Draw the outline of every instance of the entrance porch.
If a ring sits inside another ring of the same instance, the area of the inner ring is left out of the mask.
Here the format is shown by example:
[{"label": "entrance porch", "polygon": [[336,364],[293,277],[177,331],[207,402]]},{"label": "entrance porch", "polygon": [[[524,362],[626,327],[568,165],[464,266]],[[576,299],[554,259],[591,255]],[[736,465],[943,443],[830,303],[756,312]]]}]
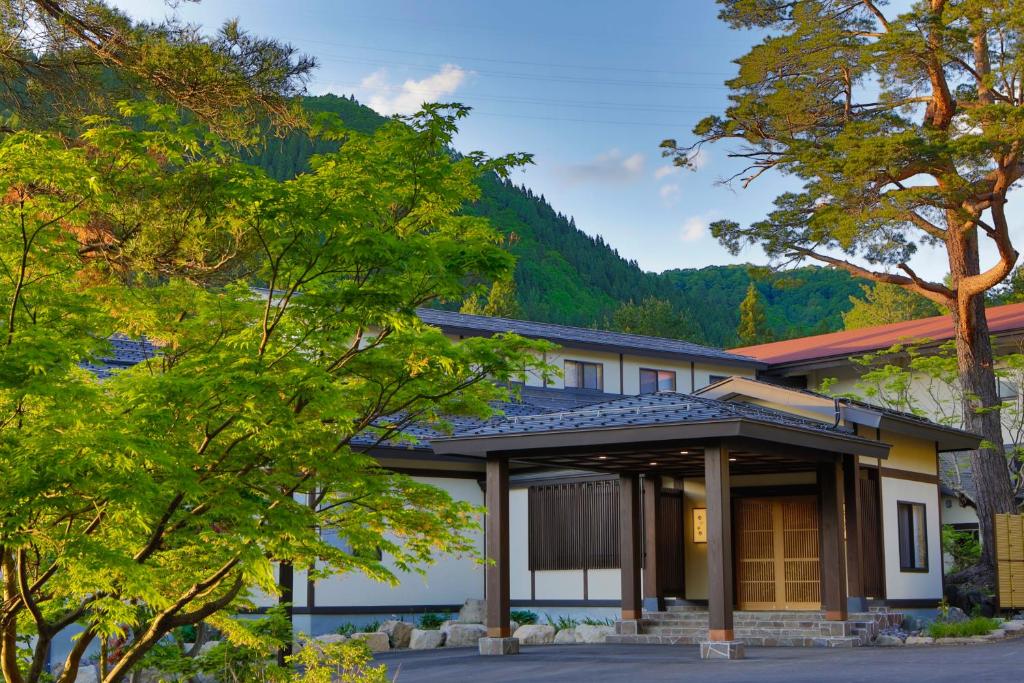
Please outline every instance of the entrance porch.
[{"label": "entrance porch", "polygon": [[[480,654],[514,654],[519,647],[510,630],[509,531],[509,470],[541,467],[610,473],[618,476],[621,618],[617,626],[618,642],[657,642],[647,638],[674,638],[678,642],[701,642],[701,656],[739,658],[748,639],[759,644],[811,644],[816,640],[837,638],[850,645],[885,619],[881,617],[848,619],[848,600],[860,611],[866,610],[860,538],[860,506],[855,492],[861,455],[885,459],[889,445],[859,437],[848,429],[755,406],[685,395],[665,393],[625,398],[588,409],[508,419],[432,444],[435,452],[475,456],[486,460],[486,622],[488,637],[480,641]],[[680,584],[672,546],[681,543],[678,524],[665,524],[662,501],[665,480],[702,479],[705,497],[707,608],[702,610],[666,609],[666,600],[672,587]],[[739,504],[739,539],[735,534],[732,477],[813,472],[815,485],[782,509],[774,496]],[[734,612],[738,604],[772,608],[772,612]],[[781,618],[780,607],[801,608],[803,612]],[[675,528],[676,539],[663,538]]]}]

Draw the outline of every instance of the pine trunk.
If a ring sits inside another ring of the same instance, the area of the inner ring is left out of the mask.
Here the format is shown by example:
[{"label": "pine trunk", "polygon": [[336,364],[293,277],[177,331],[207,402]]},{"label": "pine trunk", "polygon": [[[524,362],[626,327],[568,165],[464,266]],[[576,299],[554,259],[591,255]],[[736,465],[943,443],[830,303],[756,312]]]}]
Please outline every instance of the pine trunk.
[{"label": "pine trunk", "polygon": [[983,447],[972,453],[972,473],[976,491],[975,498],[982,542],[982,564],[994,568],[994,514],[1016,512],[1003,444],[1002,428],[998,408],[1000,404],[996,384],[991,341],[988,328],[983,296],[977,296],[968,304],[966,314],[961,314],[954,305],[953,315],[959,375],[963,391],[964,425],[966,430],[979,435],[984,439]]}]

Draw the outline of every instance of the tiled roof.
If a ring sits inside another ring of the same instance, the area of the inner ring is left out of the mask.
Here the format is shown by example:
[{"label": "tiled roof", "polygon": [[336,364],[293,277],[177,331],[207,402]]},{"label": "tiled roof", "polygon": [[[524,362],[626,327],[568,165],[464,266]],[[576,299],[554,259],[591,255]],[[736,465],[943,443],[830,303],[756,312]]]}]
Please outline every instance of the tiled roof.
[{"label": "tiled roof", "polygon": [[465,430],[456,431],[455,437],[508,435],[652,425],[697,423],[739,419],[852,438],[856,438],[851,429],[746,403],[737,403],[672,392],[622,397],[569,410],[544,412],[532,415],[513,415]]},{"label": "tiled roof", "polygon": [[[734,348],[731,352],[755,358],[771,365],[799,363],[834,358],[844,358],[890,347],[896,344],[927,340],[939,342],[953,338],[953,325],[949,314],[910,321],[799,338],[759,345]],[[986,312],[990,334],[1002,334],[1024,331],[1024,303],[989,307]]]},{"label": "tiled roof", "polygon": [[[969,452],[950,452],[948,453],[940,453],[940,476],[943,493],[950,495],[964,495],[972,504],[976,501],[977,491],[973,476],[971,464],[971,456]],[[1019,477],[1022,467],[1018,461],[1013,464],[1017,469]],[[1018,500],[1024,500],[1024,493],[1018,494]],[[1014,447],[1008,443],[1005,447],[1008,451]]]},{"label": "tiled roof", "polygon": [[[451,416],[447,418],[455,435],[507,419],[540,414],[555,411],[572,410],[594,402],[595,398],[602,397],[619,396],[591,391],[577,391],[529,386],[521,386],[518,401],[495,402],[492,407],[501,414],[483,420],[466,416]],[[402,431],[402,438],[384,442],[381,446],[428,450],[431,439],[450,435],[440,430],[440,425],[419,423],[407,426]],[[376,439],[372,433],[362,433],[354,439],[353,444],[364,446],[376,444]],[[387,421],[381,421],[382,425]]]},{"label": "tiled roof", "polygon": [[476,315],[433,309],[418,309],[417,313],[424,322],[448,330],[490,334],[512,332],[528,338],[545,339],[559,344],[583,346],[620,351],[628,351],[640,354],[671,355],[694,359],[702,359],[732,365],[754,368],[763,365],[754,359],[733,353],[680,340],[568,326],[555,324]]},{"label": "tiled roof", "polygon": [[108,340],[111,346],[110,352],[98,358],[82,363],[82,367],[92,372],[102,379],[109,377],[113,371],[130,367],[145,360],[155,357],[158,353],[158,348],[145,338],[134,339],[123,335],[115,335]]}]

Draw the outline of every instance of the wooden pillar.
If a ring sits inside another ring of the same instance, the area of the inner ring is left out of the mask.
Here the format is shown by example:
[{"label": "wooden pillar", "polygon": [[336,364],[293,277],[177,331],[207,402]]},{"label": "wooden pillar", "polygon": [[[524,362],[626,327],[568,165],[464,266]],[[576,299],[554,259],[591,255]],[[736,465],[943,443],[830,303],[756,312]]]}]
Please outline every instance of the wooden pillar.
[{"label": "wooden pillar", "polygon": [[665,601],[662,578],[659,571],[661,559],[658,555],[659,547],[659,518],[661,502],[661,477],[657,475],[645,475],[643,482],[644,560],[643,567],[643,607],[649,611],[665,611]]},{"label": "wooden pillar", "polygon": [[847,593],[846,566],[843,549],[843,501],[844,495],[842,461],[838,460],[820,463],[818,469],[818,479],[820,507],[820,567],[822,607],[828,620],[845,620],[847,616]]},{"label": "wooden pillar", "polygon": [[707,519],[707,540],[709,620],[709,641],[730,641],[734,640],[733,625],[733,591],[732,532],[729,472],[729,457],[727,448],[721,446],[704,448]]},{"label": "wooden pillar", "polygon": [[641,510],[639,476],[635,474],[621,474],[619,495],[620,505],[620,553],[621,575],[621,613],[623,622],[642,618],[641,583]]},{"label": "wooden pillar", "polygon": [[485,533],[486,556],[490,562],[485,567],[486,617],[487,635],[492,638],[506,638],[511,636],[510,621],[509,516],[509,497],[508,460],[488,454],[486,464],[486,514]]},{"label": "wooden pillar", "polygon": [[845,510],[847,585],[849,595],[847,603],[850,611],[867,611],[867,605],[863,563],[862,532],[860,494],[860,478],[859,455],[846,455],[843,459],[843,485]]}]

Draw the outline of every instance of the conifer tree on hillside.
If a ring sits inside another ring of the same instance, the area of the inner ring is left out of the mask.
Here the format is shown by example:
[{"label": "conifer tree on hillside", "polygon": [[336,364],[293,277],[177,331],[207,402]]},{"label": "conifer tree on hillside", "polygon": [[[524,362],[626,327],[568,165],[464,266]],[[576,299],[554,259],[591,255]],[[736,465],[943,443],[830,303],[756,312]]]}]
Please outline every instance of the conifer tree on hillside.
[{"label": "conifer tree on hillside", "polygon": [[684,312],[677,311],[669,301],[652,297],[647,297],[639,303],[630,301],[621,305],[615,312],[607,324],[610,328],[627,333],[685,340],[697,343],[704,343],[704,337],[700,327],[693,318]]},{"label": "conifer tree on hillside", "polygon": [[772,334],[768,326],[763,300],[755,284],[751,282],[748,287],[747,293],[740,305],[740,321],[737,331],[737,336],[741,345],[745,346],[763,343],[771,341]]},{"label": "conifer tree on hillside", "polygon": [[863,297],[851,296],[850,300],[853,305],[850,310],[842,314],[845,330],[851,330],[913,320],[942,314],[944,311],[934,303],[902,287],[886,283],[877,283],[873,286],[862,285]]},{"label": "conifer tree on hillside", "polygon": [[522,310],[517,299],[517,292],[514,278],[510,276],[495,281],[490,288],[488,295],[484,298],[476,294],[467,297],[460,308],[460,312],[470,314],[517,319],[522,316]]}]

